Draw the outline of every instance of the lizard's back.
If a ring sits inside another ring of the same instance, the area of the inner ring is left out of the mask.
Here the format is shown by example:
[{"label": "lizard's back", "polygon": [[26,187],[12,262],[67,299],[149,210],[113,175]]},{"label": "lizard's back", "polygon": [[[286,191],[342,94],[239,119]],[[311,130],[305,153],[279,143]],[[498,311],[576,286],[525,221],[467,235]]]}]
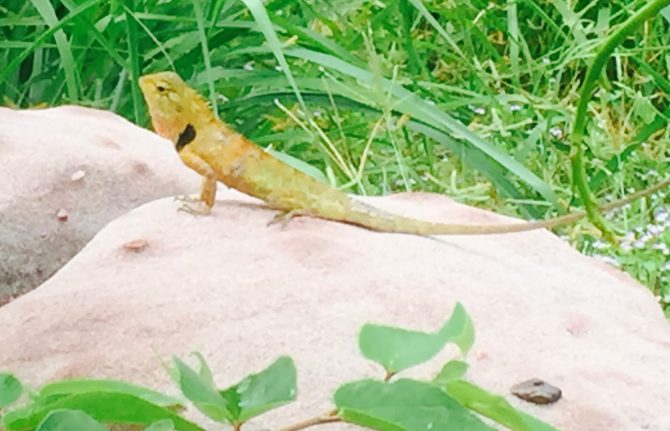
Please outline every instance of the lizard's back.
[{"label": "lizard's back", "polygon": [[263,149],[240,134],[232,131],[222,122],[213,136],[202,135],[191,149],[211,165],[218,174],[220,181],[228,186],[263,200],[272,207],[287,212],[292,211],[314,216],[338,220],[342,220],[350,205],[351,198],[345,193],[308,175],[267,153]]}]

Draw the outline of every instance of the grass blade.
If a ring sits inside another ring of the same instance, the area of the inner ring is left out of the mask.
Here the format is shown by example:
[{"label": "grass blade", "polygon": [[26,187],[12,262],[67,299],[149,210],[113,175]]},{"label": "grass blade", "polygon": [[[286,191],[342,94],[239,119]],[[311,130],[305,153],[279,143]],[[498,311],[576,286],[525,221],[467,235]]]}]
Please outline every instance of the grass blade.
[{"label": "grass blade", "polygon": [[253,16],[259,28],[264,35],[270,49],[278,61],[280,66],[296,96],[296,98],[303,109],[305,113],[309,113],[298,87],[288,65],[280,42],[275,31],[272,23],[261,0],[242,0]]},{"label": "grass blade", "polygon": [[212,67],[209,48],[208,47],[207,36],[205,28],[204,17],[200,2],[200,0],[192,0],[198,30],[205,68],[205,74],[209,90],[210,100],[211,106],[214,112],[218,112],[217,100],[216,93],[212,76]]},{"label": "grass blade", "polygon": [[138,49],[137,25],[133,17],[134,11],[134,0],[125,0],[124,10],[127,35],[127,43],[129,55],[129,61],[130,81],[134,121],[138,124],[144,124],[145,122],[142,116],[143,108],[142,98],[140,92],[138,81],[140,74],[140,57]]},{"label": "grass blade", "polygon": [[[62,29],[58,29],[53,34],[60,57],[60,63],[63,68],[68,96],[73,102],[79,99],[79,89],[76,66],[70,43],[65,33]],[[31,0],[33,5],[47,25],[52,28],[58,25],[58,19],[52,4],[47,0]]]}]

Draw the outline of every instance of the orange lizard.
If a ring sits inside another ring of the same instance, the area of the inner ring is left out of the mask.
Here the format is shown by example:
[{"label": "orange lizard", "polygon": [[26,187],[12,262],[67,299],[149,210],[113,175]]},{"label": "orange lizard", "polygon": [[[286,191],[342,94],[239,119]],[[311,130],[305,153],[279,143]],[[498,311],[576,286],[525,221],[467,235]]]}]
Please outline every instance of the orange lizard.
[{"label": "orange lizard", "polygon": [[[294,216],[303,215],[353,224],[375,231],[424,235],[442,235],[493,234],[519,232],[552,227],[582,219],[586,214],[580,211],[547,220],[522,223],[479,225],[434,223],[386,213],[364,203],[329,185],[319,181],[272,156],[221,121],[203,98],[176,74],[171,72],[162,72],[141,77],[139,83],[147,103],[154,128],[157,133],[173,143],[183,163],[203,176],[200,200],[205,205],[199,209],[187,206],[187,210],[194,213],[207,214],[214,205],[218,180],[228,186],[260,199],[272,208],[280,211],[276,219],[285,221]],[[610,210],[660,189],[670,183],[669,179],[649,188],[603,206],[602,210]]]}]

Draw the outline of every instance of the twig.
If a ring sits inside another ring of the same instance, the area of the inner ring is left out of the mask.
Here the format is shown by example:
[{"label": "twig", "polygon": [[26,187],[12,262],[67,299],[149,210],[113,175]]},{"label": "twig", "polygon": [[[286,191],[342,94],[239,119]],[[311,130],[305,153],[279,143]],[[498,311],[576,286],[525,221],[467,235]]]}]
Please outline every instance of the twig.
[{"label": "twig", "polygon": [[342,420],[340,417],[336,416],[338,410],[335,410],[319,416],[314,417],[287,427],[283,428],[277,431],[296,431],[300,430],[316,425],[324,424],[328,423],[341,422]]}]

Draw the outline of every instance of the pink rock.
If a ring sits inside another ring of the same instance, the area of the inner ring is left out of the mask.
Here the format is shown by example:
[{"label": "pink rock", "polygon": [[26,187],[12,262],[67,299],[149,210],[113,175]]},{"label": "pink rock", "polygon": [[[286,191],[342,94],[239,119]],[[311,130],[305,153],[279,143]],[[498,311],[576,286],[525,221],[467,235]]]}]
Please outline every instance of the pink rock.
[{"label": "pink rock", "polygon": [[0,154],[2,177],[0,184],[0,303],[3,296],[36,287],[79,251],[106,223],[140,204],[162,197],[197,191],[197,177],[182,166],[170,144],[146,130],[134,126],[126,120],[109,112],[72,106],[44,110],[13,110],[0,107]]},{"label": "pink rock", "polygon": [[[299,401],[252,421],[248,429],[276,428],[328,411],[333,390],[347,380],[383,375],[382,369],[359,356],[356,332],[367,321],[429,331],[439,328],[459,300],[474,320],[477,335],[468,378],[485,388],[506,396],[511,403],[563,430],[667,431],[670,427],[670,329],[651,293],[621,272],[583,256],[547,231],[491,236],[424,238],[406,235],[374,233],[354,226],[308,218],[293,219],[287,227],[265,226],[275,214],[236,192],[222,193],[212,214],[202,218],[176,211],[179,204],[168,198],[149,203],[109,223],[80,253],[38,289],[0,309],[0,368],[13,371],[34,386],[56,378],[79,376],[116,377],[177,393],[157,357],[186,356],[192,351],[201,351],[209,361],[221,388],[265,367],[283,353],[294,357],[299,371]],[[509,219],[457,204],[438,195],[412,194],[365,200],[383,209],[430,220],[495,223]],[[535,406],[509,395],[511,385],[532,377],[539,377],[562,389],[563,397],[553,405]],[[429,379],[457,350],[450,347],[432,361],[405,374]]]}]

